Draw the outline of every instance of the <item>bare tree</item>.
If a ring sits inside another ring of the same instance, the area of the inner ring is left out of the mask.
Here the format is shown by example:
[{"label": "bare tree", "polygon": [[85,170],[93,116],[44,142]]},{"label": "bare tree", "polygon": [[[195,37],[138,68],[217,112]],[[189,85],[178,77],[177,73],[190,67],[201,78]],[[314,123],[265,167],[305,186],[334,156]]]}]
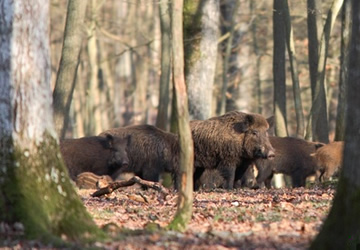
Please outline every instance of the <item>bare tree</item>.
[{"label": "bare tree", "polygon": [[191,219],[192,214],[193,192],[193,167],[194,155],[193,142],[189,123],[188,102],[185,80],[184,73],[184,61],[183,38],[183,0],[176,0],[172,2],[172,45],[173,67],[173,84],[175,91],[174,91],[176,98],[177,121],[179,133],[180,149],[180,190],[178,190],[178,206],[177,211],[172,221],[168,226],[169,229],[181,231],[185,231],[188,223]]},{"label": "bare tree", "polygon": [[352,17],[351,0],[344,0],[344,3],[341,17],[342,21],[341,34],[341,45],[340,68],[339,93],[338,100],[337,113],[336,124],[336,128],[335,141],[343,141],[345,137],[345,116],[347,107],[346,92],[348,80],[348,69],[349,53],[349,49],[351,33],[351,15]]},{"label": "bare tree", "polygon": [[170,39],[171,33],[170,12],[170,8],[169,1],[161,1],[159,4],[159,10],[161,30],[161,67],[160,88],[159,101],[157,118],[156,122],[156,126],[162,129],[166,130],[168,122],[168,113],[169,99],[170,93],[169,88],[171,64],[171,44]]},{"label": "bare tree", "polygon": [[4,221],[10,224],[17,222],[23,223],[25,233],[28,238],[60,241],[64,236],[68,239],[79,241],[86,240],[95,235],[100,235],[100,231],[90,217],[74,189],[62,160],[53,121],[52,102],[50,83],[49,22],[49,1],[41,0],[35,0],[30,3],[26,1],[2,1],[0,8],[0,15],[5,18],[0,19],[0,79],[1,84],[0,99],[0,161],[1,166],[0,175],[0,221]]},{"label": "bare tree", "polygon": [[184,37],[185,59],[185,67],[186,81],[188,89],[190,118],[195,119],[203,120],[211,117],[213,93],[213,85],[215,74],[217,51],[217,42],[219,35],[219,19],[220,9],[218,0],[185,0],[184,11]]},{"label": "bare tree", "polygon": [[71,103],[76,80],[77,70],[79,63],[79,58],[81,49],[83,33],[82,29],[82,25],[84,21],[87,1],[75,0],[68,0],[67,14],[61,60],[54,89],[53,96],[54,120],[56,130],[60,138],[64,138],[69,120],[69,112]]},{"label": "bare tree", "polygon": [[287,48],[289,59],[291,71],[291,75],[293,83],[293,92],[295,105],[295,109],[297,125],[296,136],[303,138],[304,134],[304,117],[302,104],[301,97],[301,93],[299,83],[298,69],[296,56],[295,45],[293,34],[293,30],[291,22],[290,12],[287,0],[283,2],[284,6],[283,20],[285,24],[286,38]]},{"label": "bare tree", "polygon": [[274,93],[274,105],[275,127],[275,134],[278,136],[283,137],[288,135],[287,128],[286,103],[286,86],[285,55],[286,44],[285,33],[284,10],[284,5],[282,0],[274,0],[273,25],[274,53],[273,60]]},{"label": "bare tree", "polygon": [[335,198],[334,197],[333,205],[327,218],[319,234],[311,245],[311,249],[358,249],[360,245],[360,240],[359,236],[360,228],[359,204],[360,182],[360,169],[358,165],[360,158],[360,154],[357,153],[360,146],[360,135],[359,131],[360,123],[360,99],[358,95],[360,92],[360,59],[360,3],[358,0],[352,0],[352,9],[353,13],[352,18],[352,33],[349,57],[349,76],[347,96],[348,102],[348,109],[346,115],[346,130],[343,169],[339,181]]},{"label": "bare tree", "polygon": [[309,140],[313,139],[319,141],[327,143],[329,140],[329,133],[327,113],[327,107],[325,89],[325,70],[326,62],[328,55],[328,51],[330,36],[334,23],[342,5],[344,0],[334,0],[330,9],[329,10],[327,17],[319,43],[318,52],[317,72],[316,77],[316,84],[314,90],[313,97],[313,101],[309,116],[305,138]]}]

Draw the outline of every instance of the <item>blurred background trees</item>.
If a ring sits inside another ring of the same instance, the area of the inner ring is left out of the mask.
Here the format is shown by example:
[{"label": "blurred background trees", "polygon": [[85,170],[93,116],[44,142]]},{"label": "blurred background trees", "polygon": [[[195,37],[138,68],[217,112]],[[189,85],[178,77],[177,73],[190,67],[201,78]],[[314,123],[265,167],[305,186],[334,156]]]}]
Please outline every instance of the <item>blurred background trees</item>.
[{"label": "blurred background trees", "polygon": [[[280,125],[284,135],[304,137],[303,126],[307,126],[315,90],[311,78],[311,71],[314,67],[310,44],[318,42],[324,29],[333,0],[313,1],[300,1],[292,0],[284,1],[283,14],[274,27],[273,24],[274,14],[279,14],[273,9],[276,1],[234,0],[220,0],[220,6],[213,5],[218,1],[193,1],[195,8],[190,20],[197,20],[204,25],[197,26],[195,21],[189,22],[192,30],[200,33],[186,33],[186,21],[184,44],[196,45],[202,39],[211,39],[208,47],[217,46],[215,55],[211,50],[193,53],[201,64],[200,56],[208,56],[202,70],[203,80],[191,82],[187,80],[189,96],[202,105],[202,115],[190,114],[195,118],[204,118],[236,109],[241,111],[260,113],[267,117],[277,115],[276,124]],[[126,1],[111,0],[105,1],[93,0],[88,2],[85,19],[82,25],[83,40],[73,98],[69,114],[69,124],[66,131],[65,137],[77,137],[96,134],[100,131],[113,127],[144,123],[157,124],[162,128],[169,129],[172,106],[172,93],[170,67],[170,49],[167,43],[169,32],[169,16],[167,1],[136,0]],[[332,30],[328,37],[327,55],[324,68],[325,107],[321,106],[326,114],[317,116],[320,128],[328,126],[329,136],[313,136],[320,141],[333,140],[335,133],[339,87],[341,43],[346,43],[346,32],[342,32],[341,15],[333,15]],[[59,65],[64,35],[64,26],[67,12],[66,1],[51,0],[51,31],[52,85],[54,88]],[[273,64],[279,64],[283,71],[280,80],[273,70]],[[281,48],[274,32],[283,28],[280,40],[283,44]],[[206,36],[200,30],[207,26],[214,30]],[[185,66],[188,80],[190,70]],[[338,124],[339,134],[344,130]],[[194,89],[197,84],[201,84],[198,90]],[[316,8],[310,8],[314,1]],[[341,59],[346,62],[345,54]],[[346,63],[340,67],[346,69]],[[317,131],[315,125],[312,131]]]}]

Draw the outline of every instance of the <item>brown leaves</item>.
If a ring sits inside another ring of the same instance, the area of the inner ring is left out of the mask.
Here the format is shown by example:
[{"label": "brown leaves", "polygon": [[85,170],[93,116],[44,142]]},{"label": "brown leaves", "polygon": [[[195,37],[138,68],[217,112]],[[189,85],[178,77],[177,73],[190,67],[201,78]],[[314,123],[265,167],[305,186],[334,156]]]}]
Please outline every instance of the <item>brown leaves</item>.
[{"label": "brown leaves", "polygon": [[[238,247],[244,244],[250,248],[306,248],[318,232],[323,220],[328,213],[334,194],[334,189],[330,188],[324,189],[315,188],[311,189],[297,188],[298,189],[244,190],[240,189],[234,191],[216,190],[212,192],[194,192],[193,215],[186,234],[158,233],[153,233],[147,236],[127,237],[125,242],[114,242],[113,246],[124,244],[131,247],[157,246],[181,248],[208,248],[221,246],[227,248]],[[91,198],[88,194],[82,196],[85,204],[99,226],[109,223],[113,223],[121,228],[142,230],[150,223],[164,228],[172,219],[176,210],[177,194],[172,192],[164,198],[160,193],[154,190],[117,189],[109,198]]]}]

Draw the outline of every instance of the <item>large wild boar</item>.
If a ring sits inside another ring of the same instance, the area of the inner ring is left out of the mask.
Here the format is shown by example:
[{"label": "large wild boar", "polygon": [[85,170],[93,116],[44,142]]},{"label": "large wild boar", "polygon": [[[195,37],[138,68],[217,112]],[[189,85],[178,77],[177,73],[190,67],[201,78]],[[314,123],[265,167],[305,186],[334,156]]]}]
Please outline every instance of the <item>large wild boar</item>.
[{"label": "large wild boar", "polygon": [[318,149],[313,155],[315,158],[317,166],[317,174],[316,174],[319,181],[322,181],[327,180],[331,177],[338,172],[342,165],[343,160],[344,142],[342,141],[334,141]]},{"label": "large wild boar", "polygon": [[127,147],[131,137],[121,138],[108,134],[103,137],[97,136],[84,137],[76,139],[64,139],[60,141],[60,148],[65,164],[69,171],[70,176],[74,181],[78,175],[83,172],[91,172],[100,175],[109,175],[113,178],[116,178],[117,171],[120,167],[128,165],[129,161],[127,154]]},{"label": "large wild boar", "polygon": [[275,156],[272,160],[260,159],[255,160],[254,162],[258,171],[258,174],[256,178],[258,184],[254,187],[259,187],[264,181],[267,188],[271,188],[271,180],[274,173],[282,173],[290,176],[292,180],[292,185],[295,187],[305,186],[305,182],[307,177],[315,174],[316,168],[316,164],[313,157],[311,155],[320,147],[324,145],[324,144],[316,142],[310,142],[302,139],[289,137],[278,137],[270,136],[269,139],[276,152]]},{"label": "large wild boar", "polygon": [[107,134],[111,134],[123,138],[130,135],[131,137],[131,143],[127,146],[127,151],[129,159],[129,164],[120,169],[119,173],[131,172],[143,179],[151,181],[159,181],[160,174],[164,172],[172,173],[175,182],[176,182],[178,158],[179,152],[179,146],[177,138],[175,134],[164,131],[152,125],[134,125],[130,126],[122,127],[110,129],[100,134],[99,136],[104,136]]},{"label": "large wild boar", "polygon": [[201,178],[203,172],[207,169],[217,169],[224,179],[224,183],[223,187],[227,189],[232,189],[235,181],[238,181],[235,177],[235,172],[245,172],[246,169],[237,170],[237,167],[242,167],[241,163],[245,160],[261,158],[272,158],[274,155],[274,150],[269,141],[267,133],[269,126],[265,118],[258,114],[251,114],[235,111],[231,111],[221,116],[215,117],[202,121],[196,120],[190,122],[190,125],[194,142],[195,162],[194,182]]}]

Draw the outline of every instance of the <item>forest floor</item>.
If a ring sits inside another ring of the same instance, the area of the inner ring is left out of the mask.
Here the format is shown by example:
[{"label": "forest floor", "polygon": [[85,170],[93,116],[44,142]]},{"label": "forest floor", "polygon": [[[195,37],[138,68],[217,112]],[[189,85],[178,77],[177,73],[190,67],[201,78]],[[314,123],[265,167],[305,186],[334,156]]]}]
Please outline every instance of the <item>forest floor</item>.
[{"label": "forest floor", "polygon": [[[165,197],[160,193],[151,189],[143,190],[130,187],[119,189],[109,195],[95,198],[90,195],[96,190],[78,190],[78,193],[87,209],[97,224],[105,230],[114,239],[107,242],[99,242],[92,246],[101,249],[202,249],[210,250],[215,249],[307,249],[319,230],[330,209],[335,191],[335,184],[329,186],[307,188],[285,189],[261,189],[257,190],[241,189],[230,191],[219,189],[208,191],[194,192],[193,215],[187,231],[183,233],[161,230],[161,228],[166,227],[173,218],[177,208],[177,193],[171,193]],[[11,249],[22,249],[21,246],[30,246],[34,249],[41,248],[41,244],[30,245],[20,242]]]}]

